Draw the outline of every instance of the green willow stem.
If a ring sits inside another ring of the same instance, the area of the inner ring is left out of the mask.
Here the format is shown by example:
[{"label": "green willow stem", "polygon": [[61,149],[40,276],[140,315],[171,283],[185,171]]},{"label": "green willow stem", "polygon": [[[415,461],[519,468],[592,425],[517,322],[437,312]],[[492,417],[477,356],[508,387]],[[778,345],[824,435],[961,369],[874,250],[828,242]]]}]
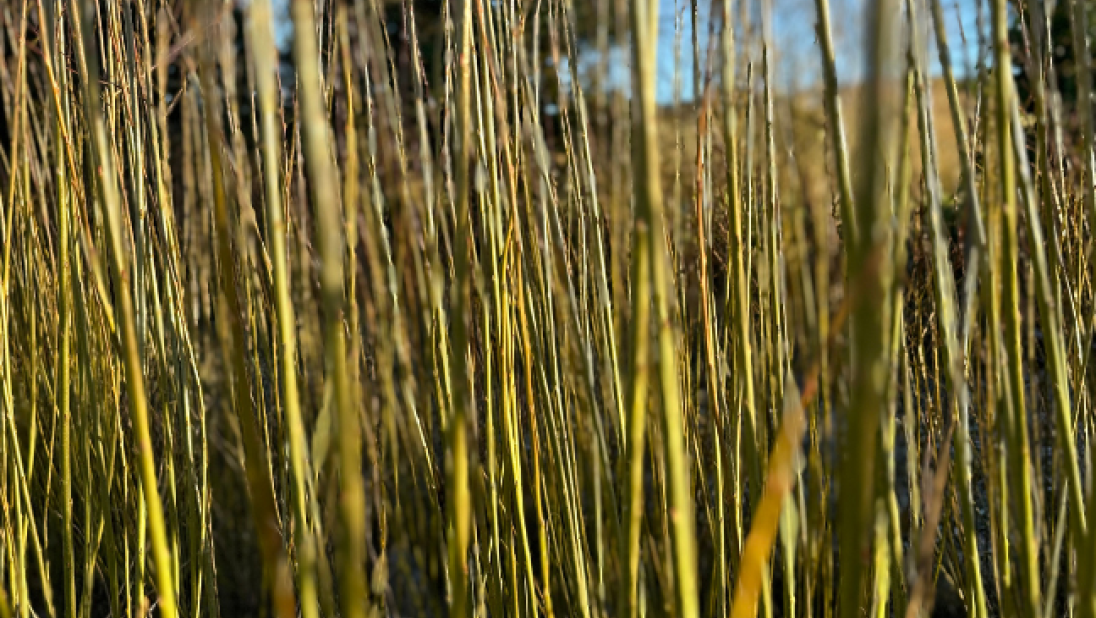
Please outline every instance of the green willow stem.
[{"label": "green willow stem", "polygon": [[1020,298],[1017,264],[1020,259],[1018,239],[1018,208],[1016,200],[1016,166],[1012,151],[1010,108],[1013,95],[1012,73],[1001,67],[1011,67],[1007,8],[1004,0],[991,0],[991,13],[994,60],[994,95],[997,148],[999,155],[999,178],[1004,220],[1004,239],[1001,247],[1000,264],[1003,269],[1002,311],[1005,323],[1004,346],[1007,361],[1005,383],[1008,418],[1008,453],[1018,499],[1021,539],[1020,569],[1023,575],[1023,610],[1037,617],[1041,608],[1039,567],[1034,508],[1031,498],[1032,484],[1030,465],[1030,445],[1024,392],[1023,353],[1021,345]]},{"label": "green willow stem", "polygon": [[840,497],[837,532],[840,549],[838,617],[856,618],[860,615],[861,585],[871,553],[875,491],[875,456],[882,413],[885,408],[885,390],[888,370],[893,257],[890,201],[887,196],[887,176],[884,163],[889,159],[889,124],[895,103],[889,78],[892,70],[895,37],[890,24],[897,4],[891,0],[871,0],[866,7],[865,94],[872,103],[863,115],[859,156],[862,164],[855,200],[855,215],[859,232],[858,242],[845,244],[849,271],[859,277],[871,268],[861,296],[855,299],[851,314],[852,359],[851,398],[847,422],[847,436],[839,469]]},{"label": "green willow stem", "polygon": [[849,167],[847,142],[835,63],[835,55],[830,16],[829,0],[815,0],[816,10],[818,20],[816,26],[821,54],[825,92],[825,105],[836,170],[842,220],[847,225],[846,242],[858,243],[858,237],[853,200],[853,190]]}]

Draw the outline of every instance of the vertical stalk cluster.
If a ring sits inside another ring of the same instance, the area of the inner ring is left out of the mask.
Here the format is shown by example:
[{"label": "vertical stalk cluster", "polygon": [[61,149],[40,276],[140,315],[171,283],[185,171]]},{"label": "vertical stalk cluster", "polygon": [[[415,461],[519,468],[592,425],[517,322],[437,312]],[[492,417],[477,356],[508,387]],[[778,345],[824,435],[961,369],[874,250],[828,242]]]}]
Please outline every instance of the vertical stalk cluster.
[{"label": "vertical stalk cluster", "polygon": [[[953,55],[956,13],[939,0],[874,0],[846,18],[864,22],[863,70],[854,84],[830,4],[817,0],[817,89],[793,89],[779,2],[359,0],[273,2],[22,0],[0,14],[0,426],[0,615],[327,616],[623,616],[922,615],[956,595],[970,616],[1055,615],[1064,597],[1082,618],[1096,618],[1095,494],[1084,478],[1092,434],[1090,216],[1093,212],[1091,76],[1063,65],[1052,50],[1068,43],[1081,67],[1090,63],[1086,5],[987,6],[985,70],[964,72]],[[926,25],[931,26],[942,74],[929,72]],[[658,27],[666,9],[677,12],[672,33]]]}]

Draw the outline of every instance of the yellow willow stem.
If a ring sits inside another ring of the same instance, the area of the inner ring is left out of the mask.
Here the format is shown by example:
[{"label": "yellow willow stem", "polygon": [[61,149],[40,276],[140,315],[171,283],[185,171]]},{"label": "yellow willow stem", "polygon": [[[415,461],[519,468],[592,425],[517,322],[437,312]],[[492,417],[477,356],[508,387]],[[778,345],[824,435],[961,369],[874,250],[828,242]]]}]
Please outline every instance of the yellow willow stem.
[{"label": "yellow willow stem", "polygon": [[446,520],[448,529],[447,557],[450,588],[450,615],[454,618],[464,618],[468,610],[469,583],[468,552],[471,534],[472,498],[469,482],[471,459],[474,453],[469,444],[468,426],[471,402],[469,398],[467,359],[469,313],[472,307],[470,296],[468,241],[472,231],[469,225],[470,175],[470,160],[473,154],[471,86],[474,63],[472,57],[472,0],[464,0],[459,18],[458,76],[456,108],[457,148],[455,156],[455,226],[453,248],[454,277],[452,298],[450,352],[453,380],[451,417],[446,428],[446,445],[448,452]]},{"label": "yellow willow stem", "polygon": [[86,0],[80,8],[74,2],[71,7],[77,37],[76,50],[87,70],[84,97],[91,133],[93,154],[100,176],[92,180],[106,214],[111,257],[110,264],[118,300],[114,307],[117,322],[121,328],[120,334],[131,417],[133,422],[141,484],[147,505],[157,583],[159,614],[165,618],[175,618],[177,614],[172,563],[162,503],[157,486],[157,476],[149,424],[148,407],[141,354],[138,344],[127,253],[123,248],[119,206],[120,201],[113,159],[108,144],[105,124],[100,114],[99,72],[98,53],[88,53],[84,42],[94,31],[95,6],[91,0]]},{"label": "yellow willow stem", "polygon": [[[650,262],[658,330],[658,358],[662,411],[663,442],[667,473],[677,612],[681,618],[695,618],[698,614],[696,547],[693,512],[693,494],[685,451],[685,442],[673,320],[670,306],[672,281],[665,246],[661,178],[658,150],[656,83],[659,0],[633,0],[632,8],[634,78],[640,103],[633,124],[633,133],[637,142],[635,184],[637,199],[637,252]],[[645,329],[636,328],[636,339],[649,336]],[[637,302],[647,302],[647,297],[637,289]],[[645,227],[647,247],[640,246]],[[630,429],[633,438],[640,430],[637,426]],[[633,402],[633,406],[647,404],[641,400]],[[633,467],[638,460],[633,452]],[[637,505],[633,495],[632,509]],[[633,523],[637,515],[633,510]]]},{"label": "yellow willow stem", "polygon": [[365,499],[362,471],[362,431],[359,410],[351,399],[347,365],[344,326],[344,268],[343,209],[334,197],[337,181],[331,156],[321,76],[319,72],[320,55],[316,39],[316,25],[311,0],[294,0],[291,7],[294,27],[294,53],[298,77],[298,93],[301,111],[302,132],[308,185],[316,213],[316,239],[322,263],[320,277],[325,349],[333,387],[338,426],[337,433],[341,490],[339,509],[343,536],[339,544],[342,615],[347,618],[364,618],[367,608],[367,581],[364,573],[366,556]]},{"label": "yellow willow stem", "polygon": [[297,354],[295,337],[296,319],[290,296],[289,267],[286,248],[286,224],[283,216],[280,185],[281,135],[278,126],[277,111],[280,107],[280,98],[274,78],[278,69],[272,30],[269,0],[257,0],[251,5],[248,42],[254,59],[261,111],[262,140],[268,235],[273,265],[274,301],[277,318],[281,365],[282,397],[288,428],[290,464],[293,484],[294,540],[298,550],[297,581],[300,597],[302,618],[319,618],[316,582],[316,543],[309,523],[307,501],[307,479],[311,478],[308,446],[300,408],[295,360]]}]

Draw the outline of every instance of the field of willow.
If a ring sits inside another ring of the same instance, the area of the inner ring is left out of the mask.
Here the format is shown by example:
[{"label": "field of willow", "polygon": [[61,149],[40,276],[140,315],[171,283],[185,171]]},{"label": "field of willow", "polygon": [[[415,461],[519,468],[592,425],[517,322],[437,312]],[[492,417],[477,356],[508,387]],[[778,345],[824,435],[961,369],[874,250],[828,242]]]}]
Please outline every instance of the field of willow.
[{"label": "field of willow", "polygon": [[[978,27],[956,30],[958,8],[941,0],[862,0],[832,10],[827,0],[781,10],[770,0],[347,0],[10,0],[0,3],[0,617],[555,617],[1096,618],[1096,497],[1091,460],[1096,418],[1096,263],[1092,262],[1096,205],[1092,53],[1096,6],[1088,0],[968,0]],[[778,76],[778,17],[816,25],[808,71],[817,87],[790,89]],[[833,24],[857,24],[856,55],[838,55]]]}]

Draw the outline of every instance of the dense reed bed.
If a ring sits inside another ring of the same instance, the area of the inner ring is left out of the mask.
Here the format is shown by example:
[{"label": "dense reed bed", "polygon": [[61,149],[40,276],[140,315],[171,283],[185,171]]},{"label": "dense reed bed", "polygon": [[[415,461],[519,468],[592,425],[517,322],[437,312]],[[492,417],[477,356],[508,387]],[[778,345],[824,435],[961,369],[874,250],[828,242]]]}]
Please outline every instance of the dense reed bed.
[{"label": "dense reed bed", "polygon": [[[841,616],[1096,617],[1096,491],[1091,482],[1096,294],[1090,260],[1096,211],[1090,71],[1070,71],[1076,98],[1061,97],[1051,14],[1070,25],[1075,66],[1089,66],[1088,2],[978,0],[977,64],[963,69],[948,45],[954,13],[939,0],[865,0],[861,14],[834,16],[827,0],[800,16],[817,24],[818,90],[792,93],[778,84],[772,0],[452,0],[292,0],[284,17],[266,0],[9,0],[0,14],[0,617],[399,616]],[[843,89],[831,22],[863,22],[862,82]],[[673,70],[672,104],[658,103],[668,66]]]}]

